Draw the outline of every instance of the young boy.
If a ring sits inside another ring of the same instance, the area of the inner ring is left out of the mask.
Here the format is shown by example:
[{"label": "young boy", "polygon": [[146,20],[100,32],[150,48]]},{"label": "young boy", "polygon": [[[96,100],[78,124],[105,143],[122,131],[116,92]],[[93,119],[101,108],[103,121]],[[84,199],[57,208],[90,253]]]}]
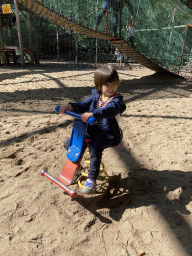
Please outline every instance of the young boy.
[{"label": "young boy", "polygon": [[134,49],[134,43],[135,29],[132,21],[131,21],[128,23],[128,27],[126,27],[127,31],[127,36],[130,44]]},{"label": "young boy", "polygon": [[87,132],[88,137],[91,141],[90,148],[90,168],[86,182],[85,186],[82,190],[83,193],[90,194],[95,193],[96,189],[96,180],[100,170],[100,165],[103,151],[105,148],[118,146],[122,140],[122,132],[118,124],[116,117],[123,112],[126,108],[125,104],[122,101],[123,97],[116,92],[119,86],[119,77],[117,72],[111,65],[105,65],[100,68],[96,70],[94,75],[95,89],[92,90],[92,94],[87,100],[76,103],[70,103],[60,108],[60,113],[64,113],[66,109],[78,113],[82,113],[81,120],[85,122],[91,117],[95,117],[97,120],[97,124],[93,126],[88,125]]},{"label": "young boy", "polygon": [[111,8],[112,8],[114,14],[113,29],[113,35],[116,36],[117,36],[118,17],[119,16],[118,14],[122,11],[119,10],[122,10],[124,3],[127,3],[129,9],[132,16],[130,17],[133,17],[134,13],[132,5],[130,1],[131,0],[119,0],[121,1],[115,0],[105,0],[102,6],[102,9],[99,15],[98,16],[96,21],[94,30],[97,29],[101,21],[104,14]]}]

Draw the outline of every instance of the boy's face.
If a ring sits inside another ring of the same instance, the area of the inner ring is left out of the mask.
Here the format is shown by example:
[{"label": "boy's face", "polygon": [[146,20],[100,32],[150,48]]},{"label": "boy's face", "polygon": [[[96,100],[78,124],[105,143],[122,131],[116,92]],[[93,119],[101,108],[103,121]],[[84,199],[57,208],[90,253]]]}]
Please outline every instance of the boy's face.
[{"label": "boy's face", "polygon": [[101,90],[104,97],[111,97],[115,94],[118,87],[118,84],[115,82],[110,82],[112,83],[108,83],[104,85],[103,84]]}]

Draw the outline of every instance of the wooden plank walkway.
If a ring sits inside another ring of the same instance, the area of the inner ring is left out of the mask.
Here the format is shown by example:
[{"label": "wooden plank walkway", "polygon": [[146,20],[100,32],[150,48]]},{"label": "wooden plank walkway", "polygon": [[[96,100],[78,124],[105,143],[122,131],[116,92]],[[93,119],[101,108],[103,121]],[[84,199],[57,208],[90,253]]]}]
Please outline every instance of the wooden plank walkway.
[{"label": "wooden plank walkway", "polygon": [[169,72],[169,71],[162,67],[156,64],[136,50],[129,45],[123,38],[119,38],[109,35],[98,32],[88,28],[80,24],[78,24],[71,20],[61,14],[57,13],[53,10],[34,0],[17,0],[26,10],[30,10],[33,13],[37,13],[35,14],[40,15],[51,22],[55,23],[57,25],[63,26],[74,31],[75,32],[95,38],[105,40],[109,40],[112,45],[120,50],[121,52],[129,57],[138,63],[154,71],[159,72]]}]

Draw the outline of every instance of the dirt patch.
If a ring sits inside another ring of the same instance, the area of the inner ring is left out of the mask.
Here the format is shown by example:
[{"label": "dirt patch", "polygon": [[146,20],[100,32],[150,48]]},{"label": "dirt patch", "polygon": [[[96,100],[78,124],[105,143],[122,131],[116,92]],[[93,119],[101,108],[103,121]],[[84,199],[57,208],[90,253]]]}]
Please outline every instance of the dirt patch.
[{"label": "dirt patch", "polygon": [[[0,239],[2,255],[23,255],[64,256],[90,255],[94,256],[105,255],[128,255],[133,256],[146,255],[155,256],[159,255],[168,256],[192,255],[191,234],[192,219],[191,214],[192,176],[191,172],[192,164],[192,115],[191,111],[192,107],[191,99],[192,91],[191,81],[159,74],[139,66],[129,69],[118,69],[121,82],[119,92],[123,95],[127,108],[120,120],[120,125],[124,133],[124,139],[121,145],[116,149],[109,148],[104,152],[103,161],[110,177],[109,182],[103,189],[93,196],[83,196],[78,188],[79,196],[73,200],[54,184],[39,174],[45,167],[55,178],[60,174],[66,159],[66,151],[63,144],[70,136],[73,120],[70,116],[54,114],[54,106],[65,104],[70,101],[77,101],[82,100],[89,96],[93,87],[94,67],[85,67],[81,70],[74,67],[69,70],[62,67],[48,67],[44,66],[37,68],[2,68],[0,76],[0,98],[1,102],[0,121],[1,138],[0,149]],[[77,188],[76,184],[71,188]]]}]

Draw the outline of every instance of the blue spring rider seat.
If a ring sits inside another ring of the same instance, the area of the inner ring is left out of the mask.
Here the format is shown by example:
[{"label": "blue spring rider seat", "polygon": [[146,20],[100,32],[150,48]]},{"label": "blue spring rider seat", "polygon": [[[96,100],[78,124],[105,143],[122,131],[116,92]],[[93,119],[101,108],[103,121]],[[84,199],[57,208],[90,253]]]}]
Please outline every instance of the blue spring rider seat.
[{"label": "blue spring rider seat", "polygon": [[[49,174],[44,170],[41,171],[41,175],[46,177],[56,184],[64,190],[73,198],[77,196],[77,192],[75,190],[71,190],[68,186],[78,181],[78,185],[82,188],[83,186],[81,182],[83,178],[88,176],[85,170],[90,168],[89,166],[85,168],[81,168],[81,161],[86,149],[89,145],[90,141],[87,137],[87,127],[88,123],[92,125],[96,124],[96,118],[90,117],[86,123],[81,120],[81,115],[71,111],[66,110],[65,113],[75,118],[74,121],[68,150],[67,151],[67,159],[60,175],[58,178],[55,178]],[[108,176],[104,169],[104,165],[102,162],[100,168],[100,173],[104,174],[104,182],[97,186],[97,188],[101,187],[107,182]],[[60,105],[55,108],[56,113],[59,113]],[[84,161],[88,164],[90,162],[89,158]]]}]

